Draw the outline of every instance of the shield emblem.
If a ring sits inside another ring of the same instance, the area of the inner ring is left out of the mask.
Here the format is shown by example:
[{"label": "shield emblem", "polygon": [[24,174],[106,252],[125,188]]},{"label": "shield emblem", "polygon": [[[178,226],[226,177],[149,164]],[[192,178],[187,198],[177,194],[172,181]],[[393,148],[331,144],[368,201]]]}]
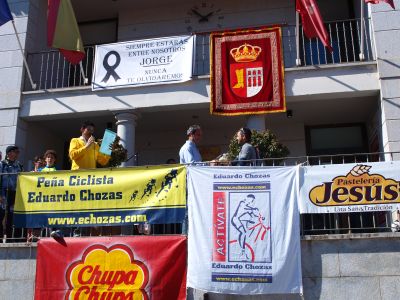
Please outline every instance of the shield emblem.
[{"label": "shield emblem", "polygon": [[230,87],[234,94],[240,97],[247,98],[257,95],[261,90],[263,86],[264,78],[264,74],[263,65],[261,61],[256,62],[236,63],[230,64]]}]

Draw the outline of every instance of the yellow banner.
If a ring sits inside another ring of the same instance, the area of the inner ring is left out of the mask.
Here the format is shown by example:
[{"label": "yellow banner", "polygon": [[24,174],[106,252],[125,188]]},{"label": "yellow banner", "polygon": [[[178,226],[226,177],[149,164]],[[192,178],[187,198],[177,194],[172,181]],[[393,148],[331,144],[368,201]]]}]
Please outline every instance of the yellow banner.
[{"label": "yellow banner", "polygon": [[[26,226],[33,221],[24,221],[17,215],[33,214],[58,215],[68,213],[82,213],[86,212],[95,213],[95,217],[111,211],[140,211],[144,212],[152,210],[151,217],[147,217],[145,221],[156,218],[164,209],[177,209],[186,207],[186,170],[184,166],[175,165],[167,166],[153,166],[147,167],[106,169],[29,173],[22,173],[18,178],[15,210],[17,221],[21,221]],[[30,216],[27,220],[33,218]]]}]

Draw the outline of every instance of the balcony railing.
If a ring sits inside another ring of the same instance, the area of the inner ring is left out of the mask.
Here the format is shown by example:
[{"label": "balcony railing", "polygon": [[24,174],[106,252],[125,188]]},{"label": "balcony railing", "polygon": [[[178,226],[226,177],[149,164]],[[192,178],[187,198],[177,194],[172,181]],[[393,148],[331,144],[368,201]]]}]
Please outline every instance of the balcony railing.
[{"label": "balcony railing", "polygon": [[[302,66],[335,64],[342,63],[359,62],[361,34],[363,34],[365,39],[364,54],[367,61],[374,60],[372,42],[370,31],[369,20],[364,20],[365,25],[363,33],[361,33],[360,19],[347,20],[331,22],[325,23],[330,37],[330,41],[334,50],[333,53],[329,53],[318,39],[315,38],[310,40],[304,37],[303,29],[300,27],[300,55]],[[65,60],[58,51],[48,51],[28,54],[28,63],[31,69],[33,80],[37,85],[39,90],[76,87],[85,85],[79,67],[71,65]],[[210,71],[209,34],[196,34],[195,63],[193,70],[193,76],[209,75]],[[282,27],[283,52],[285,68],[295,67],[296,57],[296,43],[295,26],[290,25]],[[86,85],[91,85],[95,51],[95,46],[89,47],[85,47],[86,55],[83,61],[84,72],[89,81]],[[26,80],[24,90],[29,92],[31,88],[28,80]]]},{"label": "balcony railing", "polygon": [[[377,211],[379,212],[346,213],[306,214],[301,214],[301,235],[349,234],[352,233],[368,233],[391,232],[392,218],[391,212]],[[389,153],[366,153],[317,156],[291,157],[265,159],[257,165],[276,166],[292,166],[300,164],[305,165],[320,165],[370,162],[387,161],[393,160],[393,154],[399,155],[399,152],[391,152]],[[124,235],[159,234],[182,234],[182,224],[159,224],[155,225],[145,224],[122,226],[108,226],[63,228],[63,234],[66,236],[101,236]],[[33,235],[35,240],[41,237],[49,237],[51,232],[51,228],[33,229],[22,229],[12,228],[12,236],[2,240],[5,242],[26,242],[29,235]]]},{"label": "balcony railing", "polygon": [[[356,62],[360,60],[359,56],[361,48],[361,20],[357,19],[331,22],[325,23],[333,50],[331,54],[318,39],[307,39],[304,34],[304,30],[301,30],[300,37],[300,54],[303,66],[315,65],[345,63]],[[364,19],[364,32],[362,33],[366,42],[364,46],[363,52],[365,56],[365,60],[369,61],[374,59],[372,49],[372,40],[370,34],[369,19]]]}]

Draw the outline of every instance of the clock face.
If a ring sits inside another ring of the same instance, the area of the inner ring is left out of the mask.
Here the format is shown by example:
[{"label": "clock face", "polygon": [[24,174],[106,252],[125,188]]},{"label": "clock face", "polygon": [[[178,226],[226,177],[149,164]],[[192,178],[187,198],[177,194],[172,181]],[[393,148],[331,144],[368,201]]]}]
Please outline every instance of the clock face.
[{"label": "clock face", "polygon": [[206,27],[210,27],[210,25],[217,26],[218,28],[222,28],[222,23],[225,17],[221,13],[221,9],[217,7],[212,3],[204,1],[192,6],[189,10],[187,14],[189,16],[185,20],[185,24],[187,24],[187,31],[192,32],[196,29],[203,29]]}]

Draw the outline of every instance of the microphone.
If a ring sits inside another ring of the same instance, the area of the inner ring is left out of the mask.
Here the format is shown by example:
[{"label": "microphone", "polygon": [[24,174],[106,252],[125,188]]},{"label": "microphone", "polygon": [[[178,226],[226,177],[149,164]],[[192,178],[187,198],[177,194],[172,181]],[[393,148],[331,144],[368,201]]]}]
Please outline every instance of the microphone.
[{"label": "microphone", "polygon": [[90,145],[91,144],[96,143],[95,138],[92,134],[87,140],[86,143],[87,147],[89,143],[89,147]]}]

